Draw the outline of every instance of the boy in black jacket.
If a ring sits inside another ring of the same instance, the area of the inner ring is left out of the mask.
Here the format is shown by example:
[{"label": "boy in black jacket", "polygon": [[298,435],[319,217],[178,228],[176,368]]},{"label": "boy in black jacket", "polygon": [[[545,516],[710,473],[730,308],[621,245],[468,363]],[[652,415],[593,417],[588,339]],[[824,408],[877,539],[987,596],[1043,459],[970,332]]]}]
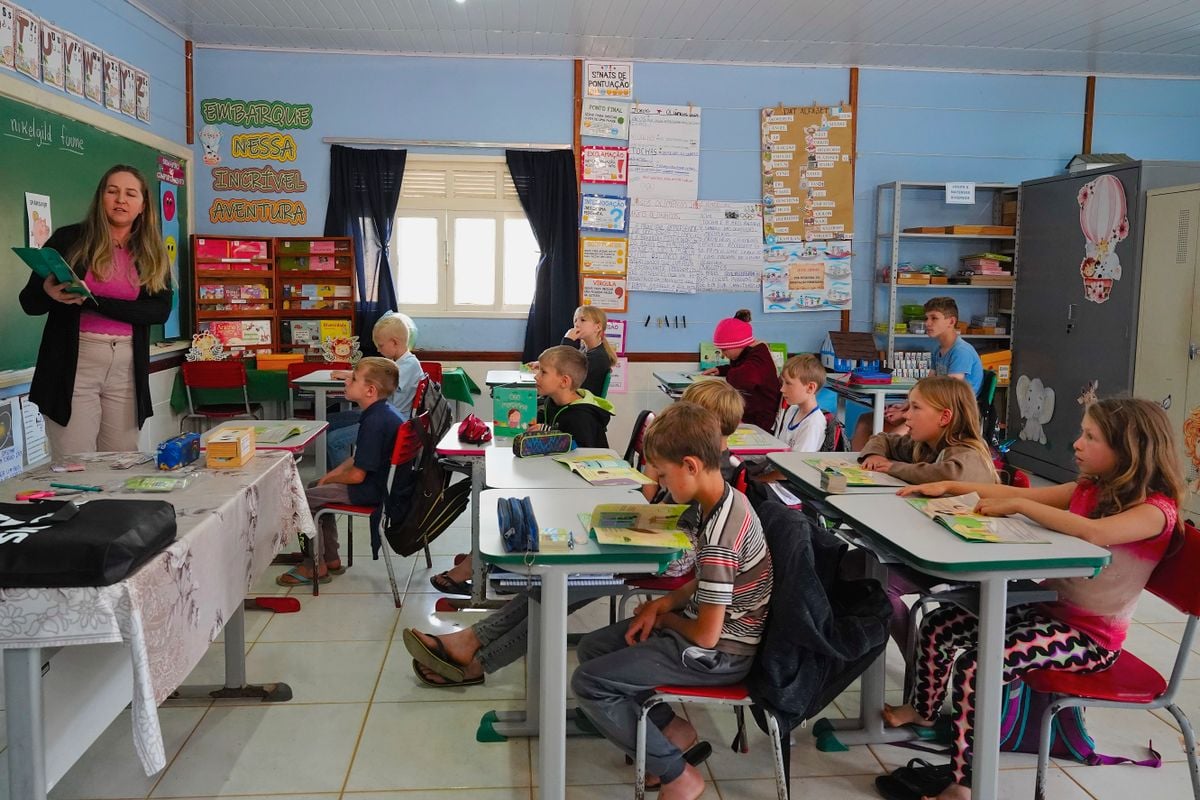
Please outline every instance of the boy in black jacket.
[{"label": "boy in black jacket", "polygon": [[613,405],[605,399],[597,397],[587,390],[578,388],[587,376],[587,357],[576,348],[561,345],[548,348],[540,355],[535,372],[537,391],[542,400],[539,404],[537,423],[571,434],[577,447],[608,448],[607,426],[613,415]]}]

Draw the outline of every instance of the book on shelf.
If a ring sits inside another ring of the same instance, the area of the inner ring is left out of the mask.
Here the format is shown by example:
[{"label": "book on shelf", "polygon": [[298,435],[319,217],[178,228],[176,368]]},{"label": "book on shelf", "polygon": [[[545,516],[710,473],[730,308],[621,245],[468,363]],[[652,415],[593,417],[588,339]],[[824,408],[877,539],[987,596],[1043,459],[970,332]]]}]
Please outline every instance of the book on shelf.
[{"label": "book on shelf", "polygon": [[1021,517],[992,517],[973,513],[981,498],[974,492],[962,495],[934,498],[908,498],[908,503],[934,521],[959,537],[970,542],[1025,544],[1050,543],[1041,533],[1041,529]]},{"label": "book on shelf", "polygon": [[679,520],[689,506],[682,504],[599,504],[589,513],[581,513],[579,518],[600,544],[607,545],[664,548],[675,550],[693,550],[693,544],[686,532],[679,528]]},{"label": "book on shelf", "polygon": [[614,486],[627,485],[636,486],[653,484],[654,481],[635,469],[626,460],[614,455],[591,455],[572,453],[553,455],[552,460],[559,462],[593,486]]},{"label": "book on shelf", "polygon": [[820,472],[831,471],[845,477],[848,487],[867,487],[892,486],[899,487],[908,486],[906,482],[885,473],[868,470],[857,464],[844,459],[830,458],[811,458],[804,461]]}]

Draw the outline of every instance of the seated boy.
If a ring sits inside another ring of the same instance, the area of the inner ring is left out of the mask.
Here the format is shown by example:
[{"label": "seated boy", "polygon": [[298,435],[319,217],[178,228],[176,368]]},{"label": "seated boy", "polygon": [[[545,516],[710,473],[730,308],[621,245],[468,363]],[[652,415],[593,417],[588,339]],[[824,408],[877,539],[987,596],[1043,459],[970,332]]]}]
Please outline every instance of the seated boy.
[{"label": "seated boy", "polygon": [[[381,316],[372,329],[372,338],[381,356],[395,362],[398,372],[397,387],[389,400],[403,422],[410,417],[416,390],[423,373],[422,365],[409,348],[410,328],[411,320],[405,315],[393,312]],[[329,427],[326,432],[327,464],[340,464],[349,457],[358,433],[359,409],[329,415]],[[347,371],[336,371],[331,374],[332,379],[349,380],[351,373]]]},{"label": "seated boy", "polygon": [[[929,298],[924,304],[925,320],[925,335],[936,340],[937,344],[933,351],[930,374],[957,378],[966,381],[974,394],[978,394],[982,384],[983,366],[977,351],[958,334],[959,311],[956,301],[949,296]],[[887,406],[883,432],[902,434],[907,432],[903,414],[907,407],[907,402]],[[865,413],[857,422],[852,440],[852,449],[859,452],[871,435],[871,416]]]},{"label": "seated boy", "polygon": [[[398,375],[397,365],[386,357],[367,357],[358,362],[346,383],[345,396],[357,405],[361,412],[354,456],[346,459],[307,487],[306,496],[310,511],[315,512],[328,503],[342,503],[370,505],[381,503],[388,494],[387,480],[394,443],[402,420],[387,400],[396,390]],[[321,517],[321,546],[323,563],[318,565],[317,580],[323,584],[331,580],[330,574],[340,574],[344,571],[339,556],[336,520],[331,516]],[[277,583],[284,586],[307,585],[313,582],[312,568],[306,562],[277,577]]]},{"label": "seated boy", "polygon": [[608,448],[607,426],[613,415],[613,404],[580,387],[587,376],[587,357],[577,348],[560,345],[548,348],[540,354],[535,371],[537,392],[540,399],[536,424],[552,427],[571,434],[577,447]]},{"label": "seated boy", "polygon": [[[720,433],[716,416],[695,404],[681,401],[663,412],[647,432],[644,454],[675,501],[700,503],[703,523],[698,534],[697,577],[672,593],[639,606],[634,618],[585,635],[577,650],[580,664],[571,681],[581,710],[600,732],[629,755],[635,755],[638,709],[645,694],[659,684],[710,686],[737,683],[747,675],[764,631],[772,587],[772,568],[762,529],[746,498],[726,484],[720,473]],[[648,772],[660,777],[663,800],[695,800],[705,791],[702,775],[683,759],[683,751],[696,737],[694,728],[664,704],[651,711],[646,748]]]},{"label": "seated boy", "polygon": [[[544,425],[571,434],[576,447],[595,448],[608,448],[607,426],[614,413],[612,403],[578,387],[587,376],[587,359],[583,352],[575,348],[561,345],[551,347],[542,352],[534,367],[537,393],[540,398],[536,422],[530,425],[531,430]],[[449,570],[430,577],[431,585],[440,592],[451,594],[470,594],[473,562],[470,556],[462,559]]]}]

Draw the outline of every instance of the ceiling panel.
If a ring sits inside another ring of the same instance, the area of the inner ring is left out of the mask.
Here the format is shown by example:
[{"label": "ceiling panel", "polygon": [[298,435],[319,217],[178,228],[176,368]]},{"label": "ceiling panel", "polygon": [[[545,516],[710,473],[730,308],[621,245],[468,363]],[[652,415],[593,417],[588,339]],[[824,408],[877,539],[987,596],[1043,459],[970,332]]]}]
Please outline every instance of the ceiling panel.
[{"label": "ceiling panel", "polygon": [[155,16],[198,45],[478,56],[663,59],[671,60],[974,70],[1175,75],[1200,78],[1200,3],[1195,0],[791,0],[467,0],[164,0],[127,0]]}]

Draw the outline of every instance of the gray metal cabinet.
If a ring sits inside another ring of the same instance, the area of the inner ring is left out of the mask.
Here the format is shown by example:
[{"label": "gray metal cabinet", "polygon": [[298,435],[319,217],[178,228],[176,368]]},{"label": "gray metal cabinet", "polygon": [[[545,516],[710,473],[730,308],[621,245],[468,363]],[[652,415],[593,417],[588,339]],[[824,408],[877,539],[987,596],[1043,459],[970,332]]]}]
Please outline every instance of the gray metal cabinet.
[{"label": "gray metal cabinet", "polygon": [[[1159,286],[1159,270],[1174,270],[1157,257],[1147,259],[1147,190],[1200,181],[1200,162],[1136,162],[1115,167],[1025,182],[1020,192],[1017,261],[1020,276],[1014,298],[1012,390],[1009,394],[1009,436],[1018,438],[1010,452],[1010,463],[1053,480],[1068,481],[1076,475],[1072,445],[1078,433],[1084,403],[1092,392],[1101,397],[1136,394],[1160,401],[1173,394],[1172,405],[1180,399],[1180,391],[1159,393],[1165,384],[1150,380],[1151,373],[1188,374],[1188,340],[1166,341],[1167,331],[1153,327],[1168,318],[1160,309],[1186,295],[1189,319],[1191,315],[1191,289],[1185,294]],[[1147,358],[1147,349],[1158,347],[1171,354],[1155,361]]]}]

